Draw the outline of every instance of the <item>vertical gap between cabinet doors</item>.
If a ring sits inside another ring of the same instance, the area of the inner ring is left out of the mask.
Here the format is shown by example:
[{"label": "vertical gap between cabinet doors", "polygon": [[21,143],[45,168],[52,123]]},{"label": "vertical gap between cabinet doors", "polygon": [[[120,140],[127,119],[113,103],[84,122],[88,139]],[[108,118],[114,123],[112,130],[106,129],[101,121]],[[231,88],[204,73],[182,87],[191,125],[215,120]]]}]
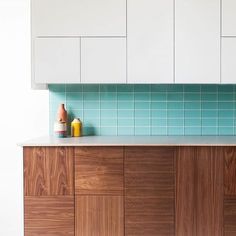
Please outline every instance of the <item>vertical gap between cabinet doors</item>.
[{"label": "vertical gap between cabinet doors", "polygon": [[124,235],[126,235],[126,226],[125,221],[126,223],[125,218],[126,218],[125,213],[126,213],[125,208],[126,210],[125,203],[126,190],[125,185],[125,163],[126,155],[125,148],[127,147],[123,146],[123,210],[124,210],[123,214],[124,220],[123,218],[124,226]]}]

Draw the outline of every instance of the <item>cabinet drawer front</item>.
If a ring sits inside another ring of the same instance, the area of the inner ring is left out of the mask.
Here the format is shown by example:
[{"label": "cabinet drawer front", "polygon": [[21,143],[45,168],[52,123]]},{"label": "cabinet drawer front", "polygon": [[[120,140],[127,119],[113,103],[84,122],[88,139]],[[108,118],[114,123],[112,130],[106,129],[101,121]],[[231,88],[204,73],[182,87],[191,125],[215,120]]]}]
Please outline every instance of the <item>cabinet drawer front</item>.
[{"label": "cabinet drawer front", "polygon": [[76,196],[76,236],[89,236],[93,235],[100,236],[124,236],[124,217],[123,200],[123,196]]},{"label": "cabinet drawer front", "polygon": [[75,190],[76,194],[108,194],[123,195],[123,157],[123,147],[82,147],[80,148],[75,148]]},{"label": "cabinet drawer front", "polygon": [[42,197],[25,197],[25,236],[43,236],[47,235],[54,236],[74,236],[74,196]]},{"label": "cabinet drawer front", "polygon": [[26,147],[28,148],[24,148],[24,192],[25,196],[40,196],[73,195],[74,193],[74,165],[73,148],[65,147],[38,147],[30,148]]}]

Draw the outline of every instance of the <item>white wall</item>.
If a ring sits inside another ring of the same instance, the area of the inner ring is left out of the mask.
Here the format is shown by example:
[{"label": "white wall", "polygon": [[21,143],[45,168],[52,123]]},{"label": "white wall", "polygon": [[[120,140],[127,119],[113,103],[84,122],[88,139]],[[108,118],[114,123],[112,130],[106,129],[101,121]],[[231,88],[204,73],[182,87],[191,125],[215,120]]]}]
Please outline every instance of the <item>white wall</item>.
[{"label": "white wall", "polygon": [[35,137],[48,134],[48,91],[34,91],[30,89],[30,0],[0,0],[0,125],[1,129],[0,148],[0,236],[23,236],[23,180],[22,157],[22,149],[16,146],[18,142]]}]

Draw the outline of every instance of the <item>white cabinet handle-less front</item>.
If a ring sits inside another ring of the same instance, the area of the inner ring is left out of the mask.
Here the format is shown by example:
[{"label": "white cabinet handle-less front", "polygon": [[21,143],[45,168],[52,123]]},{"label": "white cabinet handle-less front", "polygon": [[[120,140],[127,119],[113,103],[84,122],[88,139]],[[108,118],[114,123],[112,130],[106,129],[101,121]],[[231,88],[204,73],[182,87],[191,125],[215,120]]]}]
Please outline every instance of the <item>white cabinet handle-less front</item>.
[{"label": "white cabinet handle-less front", "polygon": [[82,38],[81,41],[81,82],[86,84],[87,83],[126,83],[126,38]]},{"label": "white cabinet handle-less front", "polygon": [[173,50],[174,42],[174,4],[173,0],[127,0],[127,45],[128,83],[173,83],[174,66],[173,56],[174,48]]},{"label": "white cabinet handle-less front", "polygon": [[32,0],[32,30],[33,36],[103,36],[126,36],[126,0]]},{"label": "white cabinet handle-less front", "polygon": [[222,66],[221,75],[222,83],[231,84],[236,84],[236,38],[222,38]]},{"label": "white cabinet handle-less front", "polygon": [[175,78],[175,83],[189,83],[194,84],[205,83],[220,83],[220,0],[175,0]]},{"label": "white cabinet handle-less front", "polygon": [[35,82],[39,84],[68,83],[80,83],[80,39],[76,38],[36,38],[34,44],[34,50],[33,73],[35,77]]},{"label": "white cabinet handle-less front", "polygon": [[222,36],[236,36],[236,0],[222,0]]}]

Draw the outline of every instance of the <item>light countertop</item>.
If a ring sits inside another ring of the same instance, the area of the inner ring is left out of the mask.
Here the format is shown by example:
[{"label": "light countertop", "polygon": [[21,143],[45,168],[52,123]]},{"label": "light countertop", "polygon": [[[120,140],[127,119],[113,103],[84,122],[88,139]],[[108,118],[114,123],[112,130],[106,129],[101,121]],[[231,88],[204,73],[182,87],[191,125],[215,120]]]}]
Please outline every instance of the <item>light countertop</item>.
[{"label": "light countertop", "polygon": [[44,137],[33,139],[20,143],[19,145],[24,147],[35,146],[236,146],[236,136],[89,136],[77,138],[61,138],[61,139],[48,136]]}]

